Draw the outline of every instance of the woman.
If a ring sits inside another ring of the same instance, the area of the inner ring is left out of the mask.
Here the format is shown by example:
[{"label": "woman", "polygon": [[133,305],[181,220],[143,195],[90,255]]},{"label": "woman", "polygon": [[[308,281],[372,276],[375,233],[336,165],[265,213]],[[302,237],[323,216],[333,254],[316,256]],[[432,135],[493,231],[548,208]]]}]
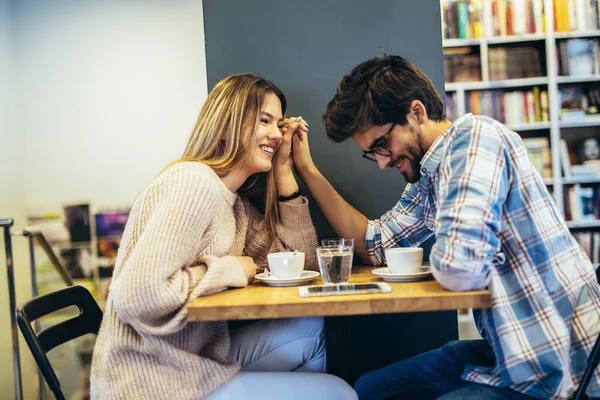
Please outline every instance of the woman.
[{"label": "woman", "polygon": [[[273,395],[284,398],[315,387],[327,398],[352,398],[351,389],[339,379],[325,374],[276,373],[275,379],[266,373],[240,372],[240,364],[249,371],[291,371],[322,372],[324,368],[323,322],[321,318],[265,321],[245,326],[229,333],[226,322],[187,323],[186,305],[194,299],[235,287],[243,287],[253,280],[257,266],[265,264],[268,252],[292,249],[305,251],[307,268],[316,268],[316,237],[305,198],[300,196],[292,170],[291,136],[307,134],[308,126],[301,118],[283,120],[287,100],[272,83],[254,75],[239,74],[223,79],[209,94],[190,137],[182,159],[168,166],[140,195],[134,204],[121,243],[103,321],[95,348],[92,367],[92,398],[101,399],[197,399],[210,393],[209,398],[239,398],[239,393]],[[250,203],[249,198],[262,204],[264,216]]]}]

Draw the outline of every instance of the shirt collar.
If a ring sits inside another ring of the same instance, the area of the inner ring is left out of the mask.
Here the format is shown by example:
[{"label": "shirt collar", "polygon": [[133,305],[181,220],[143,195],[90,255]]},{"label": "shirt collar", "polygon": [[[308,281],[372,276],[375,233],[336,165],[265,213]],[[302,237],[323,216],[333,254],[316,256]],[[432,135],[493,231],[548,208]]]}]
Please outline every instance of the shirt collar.
[{"label": "shirt collar", "polygon": [[464,119],[473,115],[469,113],[465,115],[457,120],[441,134],[440,134],[432,144],[422,159],[420,163],[421,166],[420,171],[422,177],[423,177],[436,171],[440,164],[443,153],[443,145],[446,139],[449,135],[453,127],[460,123]]}]

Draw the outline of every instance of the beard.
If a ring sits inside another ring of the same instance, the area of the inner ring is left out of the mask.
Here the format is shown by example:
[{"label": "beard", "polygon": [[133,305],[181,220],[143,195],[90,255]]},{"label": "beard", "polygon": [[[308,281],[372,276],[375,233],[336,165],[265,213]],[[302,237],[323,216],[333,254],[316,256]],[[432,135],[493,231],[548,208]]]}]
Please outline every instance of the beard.
[{"label": "beard", "polygon": [[[396,166],[402,161],[405,164],[409,163],[407,172],[401,172],[404,178],[407,182],[412,184],[417,182],[421,179],[420,168],[420,163],[425,154],[425,151],[422,144],[421,135],[417,134],[413,143],[411,143],[408,147],[405,155],[396,157],[392,163],[390,163],[390,167],[397,168]],[[413,133],[418,133],[411,125],[409,130]],[[407,167],[403,165],[404,169]]]},{"label": "beard", "polygon": [[390,167],[395,168],[402,161],[404,169],[408,163],[408,172],[401,172],[405,180],[409,183],[415,183],[419,181],[421,177],[420,172],[420,163],[408,158],[402,156],[395,159],[393,163],[390,164]]}]

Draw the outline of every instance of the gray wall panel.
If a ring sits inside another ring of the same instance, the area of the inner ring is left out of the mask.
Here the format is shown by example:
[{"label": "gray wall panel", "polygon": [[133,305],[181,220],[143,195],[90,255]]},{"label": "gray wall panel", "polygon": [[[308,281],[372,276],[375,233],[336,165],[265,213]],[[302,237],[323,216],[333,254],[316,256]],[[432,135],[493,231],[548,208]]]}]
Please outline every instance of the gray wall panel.
[{"label": "gray wall panel", "polygon": [[[379,171],[375,164],[361,158],[361,150],[350,140],[342,144],[335,144],[326,137],[321,121],[327,103],[333,96],[339,80],[357,64],[371,57],[382,55],[381,46],[387,53],[402,55],[424,71],[432,80],[436,88],[443,94],[443,64],[439,0],[379,0],[375,1],[355,0],[307,0],[297,1],[265,0],[204,0],[204,15],[207,68],[209,89],[222,78],[232,73],[241,72],[257,73],[271,80],[283,90],[289,100],[288,115],[302,115],[311,125],[310,142],[314,160],[323,173],[344,198],[370,218],[376,218],[389,209],[397,202],[406,183],[396,170]],[[313,215],[320,235],[328,236],[333,233],[314,206]]]}]

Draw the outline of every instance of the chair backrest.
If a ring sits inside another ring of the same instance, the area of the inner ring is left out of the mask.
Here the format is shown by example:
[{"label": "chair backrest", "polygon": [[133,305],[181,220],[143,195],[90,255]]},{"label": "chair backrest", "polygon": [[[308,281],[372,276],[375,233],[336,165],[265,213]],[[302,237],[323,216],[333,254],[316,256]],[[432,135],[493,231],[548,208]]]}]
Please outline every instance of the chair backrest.
[{"label": "chair backrest", "polygon": [[[16,308],[17,321],[20,329],[32,354],[48,385],[58,399],[63,399],[64,395],[60,389],[60,383],[46,355],[53,348],[89,333],[98,333],[102,319],[103,314],[90,292],[82,286],[75,285],[33,298],[24,304]],[[31,325],[36,320],[46,315],[70,306],[77,306],[79,310],[79,315],[42,330],[36,334]]]}]

